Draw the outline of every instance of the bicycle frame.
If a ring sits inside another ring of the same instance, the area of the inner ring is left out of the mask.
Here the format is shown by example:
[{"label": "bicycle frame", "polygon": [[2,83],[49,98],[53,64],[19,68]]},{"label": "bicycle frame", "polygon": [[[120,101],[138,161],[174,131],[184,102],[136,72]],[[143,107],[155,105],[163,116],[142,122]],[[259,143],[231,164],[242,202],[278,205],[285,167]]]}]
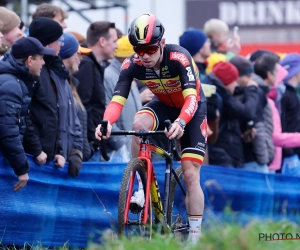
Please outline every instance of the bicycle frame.
[{"label": "bicycle frame", "polygon": [[[169,206],[169,198],[171,178],[171,171],[184,196],[186,194],[182,185],[173,167],[172,155],[177,160],[182,159],[177,150],[176,144],[176,140],[172,139],[169,143],[169,147],[168,150],[170,153],[167,152],[161,148],[149,142],[148,137],[151,134],[164,135],[164,131],[144,131],[124,131],[116,132],[112,131],[111,135],[133,135],[138,136],[142,138],[138,155],[138,158],[143,161],[146,167],[146,175],[147,173],[145,196],[145,208],[142,222],[145,226],[148,219],[149,203],[150,198],[149,196],[151,193],[151,204],[153,208],[155,217],[157,219],[161,222],[168,226],[167,223],[167,214]],[[165,178],[164,185],[164,200],[162,205],[161,197],[152,162],[151,157],[151,152],[158,154],[164,157],[166,162]],[[130,204],[130,195],[126,199],[124,215],[124,224],[128,223],[128,219]],[[135,177],[135,172],[132,172],[130,178],[128,189],[128,193],[131,194],[133,190],[134,183]],[[110,160],[106,152],[105,147],[101,139],[101,154],[105,160]],[[107,128],[107,121],[102,121],[103,128],[101,130],[103,134],[106,134]],[[165,126],[168,130],[171,128],[171,124],[170,120],[165,120]]]},{"label": "bicycle frame", "polygon": [[[153,144],[149,143],[149,139],[143,138],[140,144],[140,148],[138,158],[142,160],[145,164],[146,168],[147,176],[146,188],[145,193],[145,211],[143,219],[143,224],[145,225],[148,219],[149,203],[149,194],[151,194],[151,201],[154,212],[155,217],[161,222],[167,222],[167,213],[166,209],[168,209],[171,175],[171,170],[173,170],[173,163],[169,153],[168,153],[161,148]],[[165,179],[164,186],[164,206],[162,203],[161,197],[155,173],[151,159],[151,151],[164,157],[165,157],[166,161]],[[131,197],[127,197],[126,204],[125,214],[124,219],[124,223],[128,222],[128,217],[130,202]],[[130,180],[128,192],[132,194],[133,188],[133,184],[135,177],[135,173],[133,173]],[[178,178],[174,172],[172,173],[177,177],[177,181],[181,187],[184,193],[185,193],[183,188]]]}]

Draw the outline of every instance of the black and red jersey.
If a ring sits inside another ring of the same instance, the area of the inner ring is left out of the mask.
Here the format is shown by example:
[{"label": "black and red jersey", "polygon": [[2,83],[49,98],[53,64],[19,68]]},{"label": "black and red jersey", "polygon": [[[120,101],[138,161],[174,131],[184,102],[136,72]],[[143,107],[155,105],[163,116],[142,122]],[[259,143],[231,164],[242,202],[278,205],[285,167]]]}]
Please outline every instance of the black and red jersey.
[{"label": "black and red jersey", "polygon": [[172,44],[166,44],[163,53],[163,58],[160,64],[160,70],[156,72],[153,68],[148,68],[144,67],[141,61],[135,54],[123,61],[118,82],[115,88],[114,95],[104,114],[104,119],[109,120],[112,125],[118,118],[129,94],[133,79],[137,79],[141,82],[145,84],[160,101],[169,106],[178,108],[182,108],[179,117],[183,119],[188,123],[191,119],[197,109],[198,101],[202,102],[206,100],[203,91],[202,91],[198,69],[190,54],[183,48],[178,45]]}]

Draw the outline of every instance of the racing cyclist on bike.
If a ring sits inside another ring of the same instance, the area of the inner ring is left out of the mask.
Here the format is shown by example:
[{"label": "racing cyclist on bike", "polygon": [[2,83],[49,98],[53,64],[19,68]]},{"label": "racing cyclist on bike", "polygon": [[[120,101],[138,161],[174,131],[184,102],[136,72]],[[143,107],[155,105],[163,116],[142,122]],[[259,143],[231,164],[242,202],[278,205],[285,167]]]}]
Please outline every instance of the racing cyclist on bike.
[{"label": "racing cyclist on bike", "polygon": [[[190,54],[183,48],[178,45],[170,44],[166,44],[163,36],[164,32],[164,28],[160,21],[152,14],[145,14],[136,18],[131,24],[128,33],[130,42],[133,46],[135,54],[123,61],[118,82],[115,89],[113,98],[106,108],[104,115],[104,120],[108,120],[108,127],[105,139],[109,137],[111,132],[112,124],[116,122],[120,115],[129,93],[132,80],[135,78],[142,82],[152,91],[155,96],[148,104],[140,109],[135,116],[133,124],[133,130],[159,130],[164,129],[164,120],[170,119],[173,123],[169,132],[165,131],[168,138],[171,139],[175,138],[180,139],[182,154],[182,158],[181,162],[183,173],[183,179],[187,190],[186,201],[186,209],[188,214],[190,227],[189,236],[189,240],[193,243],[197,242],[201,234],[201,228],[202,216],[204,208],[204,196],[200,184],[200,169],[205,153],[207,134],[206,105],[206,100],[202,90],[197,67]],[[132,151],[133,157],[137,157],[141,138],[133,137],[132,142]],[[102,135],[100,131],[101,124],[97,126],[95,134],[96,138],[100,141]]]}]

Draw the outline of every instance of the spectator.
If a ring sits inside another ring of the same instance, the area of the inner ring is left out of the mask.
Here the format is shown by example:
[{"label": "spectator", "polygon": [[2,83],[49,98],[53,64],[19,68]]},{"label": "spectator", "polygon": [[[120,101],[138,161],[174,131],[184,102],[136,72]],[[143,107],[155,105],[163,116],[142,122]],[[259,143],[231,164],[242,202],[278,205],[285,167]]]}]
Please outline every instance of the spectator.
[{"label": "spectator", "polygon": [[56,55],[44,57],[45,63],[42,69],[41,75],[36,85],[34,86],[30,108],[30,119],[24,139],[24,145],[26,152],[32,154],[35,158],[36,162],[41,165],[48,161],[54,160],[57,167],[64,167],[67,154],[63,149],[60,132],[60,127],[66,125],[62,122],[70,117],[64,116],[61,122],[61,118],[68,109],[69,104],[68,95],[64,96],[61,91],[69,74],[58,55],[63,42],[62,37],[63,31],[61,26],[56,22],[49,18],[43,17],[36,17],[29,26],[29,36],[37,38],[43,45],[54,49]]},{"label": "spectator", "polygon": [[[288,71],[288,75],[284,79],[284,84],[286,88],[281,100],[281,117],[282,131],[291,133],[292,132],[300,132],[300,102],[297,96],[296,89],[300,82],[300,55],[297,53],[292,53],[287,55],[286,55],[284,59],[279,63]],[[300,156],[300,148],[283,148],[283,157],[291,156],[296,154]]]},{"label": "spectator", "polygon": [[88,55],[84,57],[79,66],[79,70],[74,76],[79,80],[80,84],[77,89],[78,93],[87,112],[88,120],[87,124],[88,128],[88,141],[93,144],[95,151],[92,160],[99,161],[100,157],[98,142],[95,137],[95,130],[98,124],[102,121],[105,108],[105,99],[104,78],[104,69],[101,65],[101,62],[110,59],[114,58],[114,52],[118,47],[117,42],[117,34],[114,23],[99,21],[100,22],[95,22],[90,25],[87,31],[87,43],[92,52]]},{"label": "spectator", "polygon": [[[37,17],[32,22],[29,28],[29,35],[38,38],[45,46],[53,47],[56,53],[55,56],[45,57],[45,63],[40,79],[40,83],[35,90],[33,97],[33,102],[30,109],[32,120],[35,126],[42,129],[41,133],[38,133],[40,137],[40,141],[46,139],[50,131],[55,138],[48,141],[43,141],[42,146],[47,149],[51,157],[46,153],[48,156],[48,161],[53,159],[53,154],[57,166],[63,167],[66,158],[69,162],[68,172],[72,177],[76,177],[81,167],[82,155],[82,136],[80,122],[77,116],[72,91],[70,86],[66,80],[69,76],[69,72],[65,67],[61,59],[58,55],[63,44],[62,28],[58,23],[51,19],[43,17]],[[43,126],[40,126],[40,113],[51,115],[54,117],[44,117],[43,121]],[[47,105],[45,105],[45,98],[47,99]],[[49,30],[53,31],[50,34]],[[45,97],[45,93],[48,95]]]},{"label": "spectator", "polygon": [[[80,47],[78,51],[78,54],[80,61],[84,58],[81,56],[89,55],[92,51],[91,49],[87,48],[86,44],[86,40],[85,37],[78,33],[74,31],[75,32],[67,32],[69,33],[75,36],[75,37],[79,43]],[[77,85],[76,89],[78,87]]]},{"label": "spectator", "polygon": [[[217,92],[221,98],[221,104],[219,108],[220,112],[219,135],[215,144],[209,146],[209,160],[210,164],[231,167],[242,168],[244,163],[242,135],[244,131],[241,130],[241,124],[245,123],[255,118],[256,107],[257,103],[257,86],[254,82],[250,81],[245,89],[244,96],[244,103],[236,99],[233,94],[237,86],[238,72],[237,68],[232,64],[228,62],[220,62],[213,67],[213,72],[207,75],[205,82],[215,85],[217,88]],[[253,136],[252,130],[248,139],[251,140]]]},{"label": "spectator", "polygon": [[26,38],[24,37],[15,42],[12,47],[11,51],[5,53],[3,58],[0,62],[0,118],[0,155],[6,158],[18,177],[18,181],[16,185],[14,185],[14,191],[18,191],[26,185],[29,179],[28,173],[29,171],[29,164],[22,145],[22,141],[26,128],[25,117],[28,111],[28,106],[30,102],[30,96],[27,87],[33,85],[36,77],[40,75],[41,69],[44,64],[43,55],[50,55],[54,53],[53,49],[43,47],[41,43],[36,38]]},{"label": "spectator", "polygon": [[[207,59],[211,53],[211,45],[210,40],[205,33],[200,30],[196,29],[188,29],[180,36],[179,40],[180,46],[181,46],[188,50],[197,66],[199,70],[201,83],[205,79],[206,73],[207,63]],[[219,118],[219,112],[217,108],[218,106],[218,98],[216,94],[213,94],[208,97],[207,95],[207,117],[209,128],[213,133],[208,137],[208,144],[212,144],[216,142],[218,134]],[[208,148],[205,155],[205,163],[208,164]],[[202,85],[205,94],[206,85]]]},{"label": "spectator", "polygon": [[[118,48],[115,52],[115,58],[111,62],[109,66],[105,70],[104,77],[104,81],[106,100],[106,104],[108,104],[112,98],[114,93],[114,89],[118,80],[121,69],[122,63],[126,58],[134,54],[133,48],[128,39],[128,36],[124,36],[117,40]],[[122,111],[121,115],[118,120],[113,126],[113,131],[127,130],[131,130],[135,114],[142,106],[141,100],[139,95],[139,91],[137,87],[135,82],[133,82],[130,91],[129,95]],[[131,143],[132,137],[130,136],[122,137],[110,137],[106,142],[107,148],[107,152],[111,158],[111,161],[115,161],[126,162],[131,159]]]},{"label": "spectator", "polygon": [[[269,172],[275,173],[275,171],[280,171],[282,163],[282,148],[287,148],[300,147],[300,134],[299,132],[293,133],[283,133],[282,130],[281,125],[281,121],[278,110],[277,109],[274,102],[271,98],[267,98],[269,103],[272,108],[273,114],[273,120],[274,128],[273,139],[275,147],[275,154],[274,159],[270,165],[269,166]],[[283,79],[288,75],[288,71],[279,64],[277,64],[278,71],[277,78],[275,82],[275,86],[279,85],[283,85],[282,83]]]},{"label": "spectator", "polygon": [[61,49],[59,55],[63,60],[64,65],[68,69],[70,74],[68,80],[72,90],[76,109],[77,115],[80,121],[83,140],[83,151],[82,149],[83,157],[83,161],[86,161],[90,159],[93,153],[93,147],[89,144],[87,136],[87,114],[78,94],[76,88],[79,84],[79,81],[73,76],[78,70],[80,62],[79,54],[84,52],[89,49],[81,47],[76,39],[72,34],[68,33],[63,33],[64,41],[64,45]]},{"label": "spectator", "polygon": [[[253,124],[256,131],[256,135],[254,139],[248,143],[244,143],[244,169],[261,172],[268,173],[268,164],[272,162],[274,155],[274,147],[272,139],[273,128],[269,134],[267,129],[269,126],[273,127],[272,114],[270,107],[267,107],[268,103],[267,101],[266,94],[263,89],[264,88],[258,87],[258,100],[256,114]],[[229,62],[231,63],[238,69],[239,77],[237,81],[242,88],[240,95],[242,96],[241,99],[243,99],[243,90],[247,87],[249,82],[252,81],[253,67],[250,61],[243,57],[239,56],[234,56]],[[270,112],[265,116],[264,117],[265,112]],[[264,119],[268,117],[272,119]],[[244,126],[246,127],[246,123]]]},{"label": "spectator", "polygon": [[[209,73],[211,72],[214,65],[220,61],[227,61],[231,59],[234,55],[238,55],[241,49],[240,38],[236,31],[233,34],[233,38],[227,38],[229,30],[228,26],[223,20],[213,18],[208,20],[204,25],[203,31],[204,31],[211,41],[211,49],[212,53],[208,59],[208,64],[206,72]],[[220,48],[225,47],[225,50]]]},{"label": "spectator", "polygon": [[60,7],[50,4],[46,3],[41,3],[36,9],[32,16],[33,19],[37,17],[46,17],[52,19],[60,24],[63,29],[67,28],[67,26],[65,22],[65,20],[68,16],[66,12],[61,9]]},{"label": "spectator", "polygon": [[13,43],[22,37],[23,37],[23,34],[19,27],[21,22],[20,19],[15,12],[11,11],[4,7],[0,7],[0,22],[2,23],[2,27],[0,30],[0,34],[1,32],[3,36],[2,41],[2,45],[0,48],[0,56],[4,54],[5,52],[9,50]]},{"label": "spectator", "polygon": [[207,58],[210,56],[211,52],[211,43],[206,34],[200,30],[196,29],[188,29],[181,35],[179,39],[179,43],[183,48],[187,49],[193,58],[199,70],[200,75],[200,79],[202,82],[206,74],[207,62]]},{"label": "spectator", "polygon": [[[279,112],[275,105],[273,99],[276,99],[276,93],[274,96],[273,92],[271,95],[268,94],[268,102],[271,107],[272,111],[272,116],[274,129],[273,132],[273,140],[275,148],[275,153],[274,158],[272,162],[269,166],[269,172],[280,172],[281,168],[282,160],[282,148],[300,147],[300,133],[282,133],[281,122]],[[254,67],[255,73],[262,77],[269,87],[273,88],[280,84],[280,82],[289,74],[279,63],[278,65],[279,58],[275,53],[270,52],[268,53],[263,53],[258,57],[256,59]],[[276,76],[274,79],[274,75]],[[270,95],[272,99],[269,97]]]}]

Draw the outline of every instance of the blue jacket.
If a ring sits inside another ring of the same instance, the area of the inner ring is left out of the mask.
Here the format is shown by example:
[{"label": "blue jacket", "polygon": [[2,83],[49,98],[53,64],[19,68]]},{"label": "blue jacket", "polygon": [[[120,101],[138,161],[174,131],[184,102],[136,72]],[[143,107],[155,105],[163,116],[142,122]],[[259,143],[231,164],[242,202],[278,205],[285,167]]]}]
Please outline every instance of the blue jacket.
[{"label": "blue jacket", "polygon": [[35,84],[35,79],[29,72],[27,67],[23,64],[16,61],[9,51],[5,54],[3,59],[0,62],[0,138],[0,152],[8,161],[14,170],[15,174],[18,176],[29,172],[29,166],[22,143],[23,138],[26,128],[25,118],[28,111],[28,106],[31,100],[27,86],[31,87]]},{"label": "blue jacket", "polygon": [[82,139],[80,123],[76,113],[76,110],[70,85],[66,80],[69,76],[69,72],[65,67],[60,57],[56,56],[44,56],[45,64],[42,69],[38,82],[33,90],[32,101],[30,107],[30,118],[31,123],[26,125],[29,127],[27,128],[24,140],[24,145],[26,152],[38,156],[43,151],[48,155],[47,161],[52,161],[56,154],[60,154],[66,158],[72,149],[77,149],[82,152]]}]

